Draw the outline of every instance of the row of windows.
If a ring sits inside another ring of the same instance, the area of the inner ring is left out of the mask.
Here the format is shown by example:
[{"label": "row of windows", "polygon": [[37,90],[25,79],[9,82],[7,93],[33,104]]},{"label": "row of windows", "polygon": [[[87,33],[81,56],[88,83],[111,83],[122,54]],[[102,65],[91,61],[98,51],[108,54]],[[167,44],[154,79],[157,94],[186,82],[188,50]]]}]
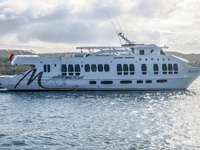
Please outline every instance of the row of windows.
[{"label": "row of windows", "polygon": [[130,65],[126,64],[121,65],[123,64],[117,64],[117,73],[118,75],[122,75],[122,73],[125,75],[131,74],[129,75],[134,75],[135,69],[135,68],[134,64],[128,64]]},{"label": "row of windows", "polygon": [[175,73],[173,74],[178,74],[178,65],[176,64],[163,64],[162,67],[163,74],[167,74],[167,72],[170,74]]},{"label": "row of windows", "polygon": [[[67,65],[66,64],[62,64],[61,67],[62,76],[63,75],[67,75],[67,71],[69,75],[80,75],[80,71],[81,69],[79,64],[74,64],[76,65],[71,64]],[[96,65],[97,64],[88,65],[90,64],[85,64],[85,68],[84,66],[85,72],[90,72],[90,71],[94,72],[98,71],[101,72],[106,71],[104,72],[109,72],[110,68],[108,64],[103,64],[105,65],[100,64]]]},{"label": "row of windows", "polygon": [[[69,75],[80,75],[80,65],[78,64],[72,65],[74,64],[65,65],[67,64],[63,64],[62,63],[61,68],[62,75],[67,75],[67,71]],[[122,74],[126,75],[131,74],[129,75],[134,75],[135,71],[135,67],[134,64],[117,64],[117,73],[118,75],[122,75]],[[97,64],[88,65],[90,64],[85,64],[85,72],[90,72],[90,71],[94,72],[98,71],[99,72],[104,72],[102,71],[109,72],[110,68],[108,64],[101,64],[95,65]],[[162,70],[163,74],[178,74],[178,65],[176,64],[162,64]],[[50,72],[51,70],[50,64],[44,64],[43,68],[44,72]],[[143,75],[147,74],[147,68],[146,64],[142,64],[141,66],[141,70]],[[158,74],[159,72],[159,68],[158,64],[154,64],[153,67],[154,74]]]},{"label": "row of windows", "polygon": [[44,64],[43,68],[44,72],[50,72],[50,64]]},{"label": "row of windows", "polygon": [[73,74],[77,75],[80,75],[80,65],[78,64],[72,65],[74,64],[70,64],[67,66],[66,64],[62,64],[61,67],[62,76],[63,75],[67,75],[67,71],[68,73],[68,75],[75,75]]},{"label": "row of windows", "polygon": [[110,68],[108,64],[103,64],[105,65],[101,64],[97,64],[99,65],[94,64],[90,65],[91,64],[85,64],[85,68],[84,66],[85,70],[85,72],[90,72],[90,71],[94,72],[98,71],[99,72],[104,72],[102,71],[109,72]]},{"label": "row of windows", "polygon": [[[152,80],[137,80],[136,83],[140,84],[145,83],[152,83]],[[120,83],[123,84],[132,84],[132,80],[121,80]],[[165,79],[159,79],[161,80],[156,80],[157,83],[165,83],[168,81]],[[113,81],[101,81],[101,84],[113,84]],[[89,84],[97,84],[97,81],[89,81]]]},{"label": "row of windows", "polygon": [[[145,55],[145,50],[140,50],[139,53],[141,55]],[[160,55],[165,55],[164,51],[160,50]],[[151,50],[151,53],[155,52],[153,51],[155,50]],[[133,51],[134,53],[134,48]]]},{"label": "row of windows", "polygon": [[[129,75],[134,75],[135,69],[135,68],[134,64],[117,64],[117,73],[118,75],[122,75],[122,74],[126,75],[131,74]],[[162,64],[162,68],[163,74],[167,74],[167,72],[170,74],[175,73],[173,74],[178,74],[178,65],[176,64]],[[147,74],[147,66],[146,64],[142,64],[141,67],[142,74],[145,75]],[[158,64],[154,64],[153,67],[154,74],[158,74],[159,72],[159,68]]]}]

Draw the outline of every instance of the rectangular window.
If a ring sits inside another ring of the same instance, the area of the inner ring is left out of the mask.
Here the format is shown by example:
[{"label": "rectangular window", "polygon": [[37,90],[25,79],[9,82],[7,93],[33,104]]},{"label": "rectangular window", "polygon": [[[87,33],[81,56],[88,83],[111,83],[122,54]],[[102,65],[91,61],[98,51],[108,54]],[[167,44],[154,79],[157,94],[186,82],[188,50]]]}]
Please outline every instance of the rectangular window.
[{"label": "rectangular window", "polygon": [[61,67],[61,72],[67,72],[67,66],[64,64],[62,64]]},{"label": "rectangular window", "polygon": [[162,66],[163,74],[167,74],[167,65],[166,64],[162,64]]},{"label": "rectangular window", "polygon": [[172,64],[168,64],[168,70],[169,74],[172,74],[172,70],[173,70]]},{"label": "rectangular window", "polygon": [[87,64],[85,66],[85,72],[90,72],[90,66],[91,65]]},{"label": "rectangular window", "polygon": [[158,74],[159,69],[158,64],[154,64],[153,66],[154,72],[154,74]]},{"label": "rectangular window", "polygon": [[75,66],[75,73],[76,75],[80,75],[80,66],[81,65],[77,64]]},{"label": "rectangular window", "polygon": [[143,80],[137,80],[138,85],[139,84],[142,84],[143,82]]},{"label": "rectangular window", "polygon": [[144,50],[140,50],[140,55],[144,55],[144,53],[145,55]]},{"label": "rectangular window", "polygon": [[96,81],[90,81],[89,84],[96,84]]},{"label": "rectangular window", "polygon": [[128,66],[129,65],[125,64],[123,66],[124,75],[128,75]]},{"label": "rectangular window", "polygon": [[130,75],[134,75],[134,73],[135,69],[134,64],[131,64],[129,65]]},{"label": "rectangular window", "polygon": [[67,71],[67,67],[66,64],[62,64],[61,67],[61,71],[63,76],[65,76]]},{"label": "rectangular window", "polygon": [[121,64],[117,64],[117,73],[118,75],[122,75],[122,65]]},{"label": "rectangular window", "polygon": [[91,67],[92,72],[96,72],[97,69],[96,64],[92,64]]},{"label": "rectangular window", "polygon": [[113,81],[101,81],[101,84],[113,84]]},{"label": "rectangular window", "polygon": [[130,80],[124,80],[119,82],[122,84],[131,84],[133,82]]},{"label": "rectangular window", "polygon": [[48,72],[50,72],[50,65],[48,63]]},{"label": "rectangular window", "polygon": [[152,80],[146,80],[146,83],[152,83]]},{"label": "rectangular window", "polygon": [[43,66],[44,72],[47,72],[46,68],[46,64]]},{"label": "rectangular window", "polygon": [[178,65],[176,64],[174,64],[174,74],[178,74]]},{"label": "rectangular window", "polygon": [[74,72],[73,66],[74,65],[70,64],[69,63],[68,68],[69,75],[73,75],[73,70]]},{"label": "rectangular window", "polygon": [[143,76],[144,75],[146,75],[147,71],[147,69],[146,64],[142,64],[141,68]]},{"label": "rectangular window", "polygon": [[109,72],[110,68],[108,64],[105,64],[104,67],[105,72]]},{"label": "rectangular window", "polygon": [[165,79],[161,79],[156,81],[158,83],[164,83],[168,81]]},{"label": "rectangular window", "polygon": [[103,65],[102,64],[98,64],[98,71],[101,72],[103,71]]}]

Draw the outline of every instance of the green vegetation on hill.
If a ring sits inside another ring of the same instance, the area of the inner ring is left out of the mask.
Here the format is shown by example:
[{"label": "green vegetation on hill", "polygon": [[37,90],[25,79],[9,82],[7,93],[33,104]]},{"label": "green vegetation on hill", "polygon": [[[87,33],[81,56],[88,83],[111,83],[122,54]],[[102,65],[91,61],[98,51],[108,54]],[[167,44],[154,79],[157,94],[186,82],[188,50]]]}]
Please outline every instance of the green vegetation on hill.
[{"label": "green vegetation on hill", "polygon": [[[0,75],[9,75],[18,74],[30,69],[30,66],[24,66],[22,65],[18,66],[12,66],[10,61],[9,59],[9,55],[10,51],[8,50],[0,50]],[[190,63],[194,66],[200,67],[200,54],[185,54],[174,52],[167,52],[167,54],[174,55],[178,57],[186,59],[190,61]],[[48,53],[44,54],[38,54],[39,56],[44,57],[64,56],[68,55],[72,55],[72,53]],[[13,55],[34,55],[37,54],[33,51],[14,50],[13,50],[11,51],[15,54]]]}]

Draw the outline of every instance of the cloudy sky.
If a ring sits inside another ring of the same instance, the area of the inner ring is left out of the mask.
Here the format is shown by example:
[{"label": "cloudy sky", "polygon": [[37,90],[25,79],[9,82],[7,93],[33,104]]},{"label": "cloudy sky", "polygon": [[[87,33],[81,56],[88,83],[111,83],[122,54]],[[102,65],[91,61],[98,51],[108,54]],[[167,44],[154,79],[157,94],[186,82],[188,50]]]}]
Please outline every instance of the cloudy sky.
[{"label": "cloudy sky", "polygon": [[[136,43],[150,43],[169,46],[169,50],[184,53],[200,53],[200,0],[118,0],[82,0],[78,1],[72,0],[0,0],[0,49],[17,49],[34,50],[37,52],[64,52],[74,50],[78,46],[120,46],[120,43],[110,20],[106,13],[106,10],[119,33],[122,28],[123,32],[128,38]],[[118,27],[119,22],[121,29]]]}]

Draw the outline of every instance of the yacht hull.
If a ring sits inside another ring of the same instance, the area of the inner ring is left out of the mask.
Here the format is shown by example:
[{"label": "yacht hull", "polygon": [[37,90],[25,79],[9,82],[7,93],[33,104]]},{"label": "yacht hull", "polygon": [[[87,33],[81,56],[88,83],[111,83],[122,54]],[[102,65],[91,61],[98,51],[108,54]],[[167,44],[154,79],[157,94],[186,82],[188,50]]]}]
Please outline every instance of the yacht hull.
[{"label": "yacht hull", "polygon": [[83,77],[75,77],[71,78],[64,76],[60,76],[48,78],[36,78],[30,82],[30,77],[24,78],[23,79],[24,75],[12,76],[1,76],[0,79],[0,87],[9,90],[19,91],[20,90],[24,91],[29,90],[27,91],[33,90],[38,91],[36,90],[44,91],[69,90],[67,91],[76,90],[84,91],[91,90],[97,91],[106,90],[174,90],[178,90],[187,89],[191,84],[199,75],[200,69],[198,68],[195,73],[183,77],[177,78],[140,78],[134,79],[136,78],[130,79],[131,78],[125,79],[111,79],[113,78],[107,79],[86,79]]}]

